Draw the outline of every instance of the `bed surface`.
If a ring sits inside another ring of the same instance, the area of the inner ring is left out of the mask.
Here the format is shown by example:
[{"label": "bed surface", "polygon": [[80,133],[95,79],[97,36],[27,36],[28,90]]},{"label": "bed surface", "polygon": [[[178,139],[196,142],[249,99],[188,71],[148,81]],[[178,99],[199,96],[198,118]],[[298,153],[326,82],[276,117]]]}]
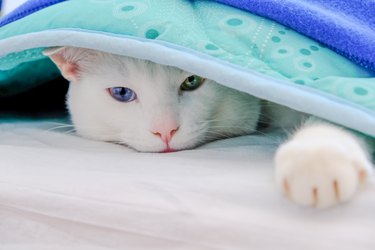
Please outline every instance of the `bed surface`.
[{"label": "bed surface", "polygon": [[215,142],[194,150],[167,154],[138,153],[122,146],[86,140],[69,133],[70,128],[56,129],[64,120],[17,121],[3,120],[0,126],[0,249],[91,249],[184,249],[188,250],[213,249],[375,249],[375,187],[373,179],[352,202],[335,208],[322,211],[298,207],[286,201],[276,190],[273,179],[272,154],[281,137],[277,131],[266,137],[258,135],[241,137]]}]

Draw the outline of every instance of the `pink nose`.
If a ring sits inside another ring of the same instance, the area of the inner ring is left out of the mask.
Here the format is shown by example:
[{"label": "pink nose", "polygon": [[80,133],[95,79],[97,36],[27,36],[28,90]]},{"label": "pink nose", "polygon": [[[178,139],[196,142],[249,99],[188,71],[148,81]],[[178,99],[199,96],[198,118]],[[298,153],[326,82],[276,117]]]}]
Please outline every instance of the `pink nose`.
[{"label": "pink nose", "polygon": [[169,143],[172,138],[176,133],[179,129],[179,126],[164,126],[156,128],[152,132],[153,134],[158,137],[164,142],[167,144],[169,144]]}]

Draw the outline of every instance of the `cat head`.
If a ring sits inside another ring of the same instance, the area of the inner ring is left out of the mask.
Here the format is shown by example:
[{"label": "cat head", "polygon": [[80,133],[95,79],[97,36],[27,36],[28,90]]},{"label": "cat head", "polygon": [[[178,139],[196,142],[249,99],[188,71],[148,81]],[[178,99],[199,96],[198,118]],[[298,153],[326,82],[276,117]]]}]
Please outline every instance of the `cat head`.
[{"label": "cat head", "polygon": [[203,78],[177,68],[158,64],[148,61],[81,48],[63,47],[44,51],[59,68],[63,76],[71,82],[67,98],[67,105],[77,132],[83,136],[98,140],[114,142],[127,145],[139,151],[152,152],[167,152],[188,149],[213,140],[247,134],[253,132],[258,121],[260,110],[259,100],[249,95],[223,86],[211,80]]}]

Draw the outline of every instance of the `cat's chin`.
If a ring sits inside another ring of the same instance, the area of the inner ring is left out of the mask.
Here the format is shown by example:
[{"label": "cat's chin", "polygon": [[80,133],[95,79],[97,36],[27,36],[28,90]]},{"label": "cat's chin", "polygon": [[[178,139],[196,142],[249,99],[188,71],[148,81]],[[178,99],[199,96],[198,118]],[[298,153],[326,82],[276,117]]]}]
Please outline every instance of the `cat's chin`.
[{"label": "cat's chin", "polygon": [[169,147],[167,147],[163,149],[157,149],[153,150],[147,149],[140,149],[128,146],[127,144],[126,146],[131,148],[138,152],[145,153],[175,153],[181,151],[192,149],[194,147],[189,148],[185,148],[177,149]]},{"label": "cat's chin", "polygon": [[190,150],[198,147],[202,145],[202,144],[197,143],[186,145],[177,145],[171,146],[157,147],[152,148],[148,146],[133,145],[124,143],[117,143],[119,144],[130,148],[136,151],[136,152],[147,153],[175,153],[181,151]]},{"label": "cat's chin", "polygon": [[158,150],[148,150],[140,149],[142,150],[134,148],[133,148],[135,151],[143,153],[174,153],[176,152],[186,150],[184,149],[176,149],[168,147],[166,147],[166,148]]},{"label": "cat's chin", "polygon": [[167,147],[167,148],[159,150],[153,150],[137,149],[124,144],[122,144],[122,145],[130,148],[136,151],[136,152],[145,153],[175,153],[181,151],[188,150],[186,149],[176,149]]}]

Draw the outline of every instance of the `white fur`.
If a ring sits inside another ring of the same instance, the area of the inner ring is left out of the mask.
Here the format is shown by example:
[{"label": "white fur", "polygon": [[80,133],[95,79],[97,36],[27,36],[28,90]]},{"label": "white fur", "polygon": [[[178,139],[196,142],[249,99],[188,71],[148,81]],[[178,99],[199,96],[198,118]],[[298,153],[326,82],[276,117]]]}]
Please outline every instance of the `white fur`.
[{"label": "white fur", "polygon": [[[261,117],[274,126],[300,126],[307,116],[279,105],[263,102],[254,97],[223,86],[211,80],[207,80],[199,89],[189,92],[181,92],[180,87],[183,81],[192,74],[173,67],[159,65],[151,62],[84,49],[72,48],[56,48],[46,52],[61,70],[64,76],[71,81],[67,102],[77,132],[83,136],[99,140],[115,142],[127,145],[139,151],[150,152],[163,152],[168,147],[178,150],[190,149],[206,142],[222,138],[253,133]],[[371,172],[371,165],[365,149],[354,135],[335,126],[310,118],[289,141],[280,146],[275,157],[276,167],[276,178],[278,185],[291,200],[303,205],[326,207],[347,200],[353,196],[360,182],[364,182]],[[126,87],[135,91],[138,97],[136,101],[125,103],[118,102],[109,95],[107,89],[113,87]],[[157,127],[172,126],[178,128],[168,145],[154,132]]]},{"label": "white fur", "polygon": [[[176,150],[189,149],[206,142],[221,138],[236,136],[253,132],[257,125],[260,108],[259,100],[246,94],[222,86],[210,80],[206,81],[199,89],[189,92],[181,92],[179,88],[183,81],[192,74],[173,67],[164,66],[142,60],[108,54],[90,50],[67,48],[63,51],[58,49],[58,53],[64,53],[65,59],[79,64],[79,75],[73,80],[69,90],[67,102],[75,127],[79,134],[90,138],[121,143],[140,151],[149,152],[163,152],[166,148],[165,143],[153,133],[153,127],[162,125],[168,121],[172,121],[179,125],[179,129],[170,142],[169,146]],[[106,89],[112,87],[126,87],[135,91],[138,97],[137,101],[126,103],[118,102],[109,95]]]},{"label": "white fur", "polygon": [[350,199],[355,193],[361,183],[364,183],[372,172],[372,166],[365,149],[357,138],[348,132],[333,125],[315,121],[309,122],[296,133],[290,140],[279,147],[275,159],[276,169],[275,173],[277,184],[287,197],[298,204],[319,207],[328,207]]}]

